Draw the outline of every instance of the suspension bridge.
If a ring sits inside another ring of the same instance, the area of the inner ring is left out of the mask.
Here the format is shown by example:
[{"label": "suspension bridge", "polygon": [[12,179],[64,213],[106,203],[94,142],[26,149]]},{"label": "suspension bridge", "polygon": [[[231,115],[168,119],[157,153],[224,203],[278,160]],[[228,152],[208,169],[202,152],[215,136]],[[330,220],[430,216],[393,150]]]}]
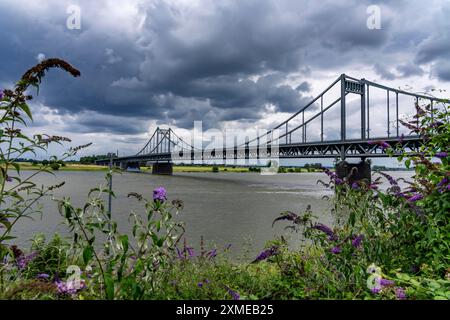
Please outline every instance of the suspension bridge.
[{"label": "suspension bridge", "polygon": [[[384,147],[372,141],[382,141],[388,143],[399,143],[407,150],[413,153],[418,152],[422,140],[420,136],[402,132],[400,110],[410,109],[416,113],[415,105],[422,99],[432,107],[440,100],[432,97],[382,85],[365,79],[358,79],[342,74],[317,96],[284,121],[262,134],[239,144],[235,140],[234,145],[213,148],[195,147],[181,138],[171,129],[157,128],[151,137],[141,150],[133,155],[97,160],[97,165],[108,165],[111,161],[113,165],[125,170],[151,164],[153,174],[172,174],[173,161],[178,160],[190,162],[201,161],[207,163],[224,163],[230,160],[245,160],[247,164],[250,159],[264,160],[312,158],[332,158],[337,160],[337,173],[344,177],[356,166],[358,178],[370,178],[370,163],[364,159],[388,156]],[[330,123],[326,115],[332,115],[334,121],[338,120],[334,133],[329,131]],[[361,158],[361,163],[351,164],[344,161],[348,158]]]}]

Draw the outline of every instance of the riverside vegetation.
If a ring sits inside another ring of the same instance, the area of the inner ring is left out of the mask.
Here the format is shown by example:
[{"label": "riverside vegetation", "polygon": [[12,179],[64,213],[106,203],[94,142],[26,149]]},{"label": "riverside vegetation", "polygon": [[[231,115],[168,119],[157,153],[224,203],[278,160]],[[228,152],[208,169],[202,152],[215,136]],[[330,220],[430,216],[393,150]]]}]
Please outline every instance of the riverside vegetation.
[{"label": "riverside vegetation", "polygon": [[[49,164],[40,166],[32,175],[24,179],[20,175],[21,165],[13,160],[24,154],[46,149],[50,143],[69,142],[68,138],[42,135],[27,136],[20,130],[32,117],[27,101],[33,98],[25,93],[29,86],[38,87],[46,71],[51,68],[61,68],[77,78],[80,72],[60,59],[49,59],[42,62],[25,73],[14,89],[0,91],[1,126],[0,135],[0,298],[7,299],[450,299],[450,226],[450,183],[449,160],[450,130],[448,101],[443,101],[440,108],[416,105],[417,115],[403,124],[424,139],[420,154],[400,156],[398,160],[414,168],[415,174],[402,190],[397,180],[382,172],[375,173],[374,182],[368,183],[339,179],[333,171],[325,170],[331,181],[321,182],[337,191],[332,200],[335,225],[327,226],[317,222],[310,206],[305,212],[286,212],[274,217],[274,223],[284,223],[288,232],[305,240],[299,249],[290,249],[284,236],[269,242],[259,255],[246,261],[232,261],[225,253],[233,248],[204,248],[203,243],[197,251],[183,240],[184,225],[173,217],[182,213],[183,203],[179,200],[169,201],[167,191],[162,187],[155,188],[151,199],[145,199],[141,194],[131,192],[128,196],[143,204],[144,212],[129,214],[133,225],[129,235],[120,233],[103,202],[109,192],[106,184],[88,191],[86,204],[79,208],[72,205],[69,197],[57,200],[57,205],[72,236],[66,240],[56,235],[47,241],[43,235],[34,235],[31,248],[20,248],[14,245],[14,227],[17,221],[40,214],[39,201],[61,185],[42,187],[33,183],[33,177],[40,173],[52,173]],[[401,150],[401,144],[390,145],[382,141],[373,141],[390,154]],[[60,161],[75,154],[86,145],[69,149]],[[386,191],[379,190],[378,185],[385,178],[390,186]],[[108,170],[106,180],[114,173]]]}]

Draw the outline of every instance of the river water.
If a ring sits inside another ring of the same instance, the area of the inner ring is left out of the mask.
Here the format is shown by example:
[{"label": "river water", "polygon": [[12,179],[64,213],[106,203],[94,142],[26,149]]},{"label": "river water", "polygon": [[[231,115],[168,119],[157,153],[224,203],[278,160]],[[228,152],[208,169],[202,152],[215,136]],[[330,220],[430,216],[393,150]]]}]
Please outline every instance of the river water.
[{"label": "river water", "polygon": [[[231,244],[234,252],[241,252],[244,243],[251,243],[245,250],[253,254],[263,248],[264,244],[278,235],[290,233],[283,228],[288,224],[282,222],[272,227],[272,220],[284,211],[303,212],[309,204],[322,223],[332,223],[329,201],[323,198],[325,195],[332,196],[332,192],[316,182],[321,179],[327,182],[327,177],[322,173],[289,173],[266,176],[256,173],[176,173],[172,176],[162,176],[140,173],[124,172],[113,176],[113,187],[116,197],[112,203],[112,216],[118,222],[119,232],[131,234],[128,219],[130,211],[143,212],[142,208],[136,199],[127,197],[128,192],[137,192],[150,199],[154,188],[160,186],[166,187],[169,200],[178,199],[184,201],[184,208],[179,217],[186,224],[186,238],[189,244],[195,247],[199,246],[201,235],[209,246],[216,246],[220,249]],[[105,183],[105,172],[81,172],[59,171],[55,175],[41,174],[34,181],[38,184],[51,185],[66,181],[65,185],[55,193],[55,198],[70,197],[73,204],[82,207],[86,201],[89,189]],[[57,209],[56,202],[50,198],[42,199],[43,211],[42,217],[36,216],[34,221],[26,219],[17,224],[13,234],[19,238],[13,240],[18,244],[27,246],[33,233],[42,232],[50,236],[55,233],[67,234],[67,229]],[[396,172],[395,176],[410,177],[410,172]],[[22,175],[26,176],[32,173],[24,171]]]}]

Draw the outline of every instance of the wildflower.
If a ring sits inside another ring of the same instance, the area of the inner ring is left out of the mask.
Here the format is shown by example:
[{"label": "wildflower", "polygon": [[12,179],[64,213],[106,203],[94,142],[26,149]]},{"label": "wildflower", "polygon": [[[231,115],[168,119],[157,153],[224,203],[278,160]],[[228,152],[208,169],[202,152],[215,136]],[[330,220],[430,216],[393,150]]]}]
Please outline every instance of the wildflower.
[{"label": "wildflower", "polygon": [[19,269],[25,269],[27,266],[38,254],[37,252],[32,252],[31,254],[27,255],[23,255],[23,254],[16,258],[16,262]]},{"label": "wildflower", "polygon": [[57,287],[58,293],[63,294],[71,295],[75,294],[86,287],[85,281],[84,280],[74,281],[76,280],[64,281],[59,281],[59,280],[55,282],[55,283]]},{"label": "wildflower", "polygon": [[231,296],[233,300],[240,300],[240,296],[239,293],[238,293],[227,286],[223,286],[227,289],[228,292]]},{"label": "wildflower", "polygon": [[391,147],[390,144],[385,141],[381,141],[382,140],[378,141],[369,141],[368,144],[371,145],[376,145],[382,148],[383,149],[387,149]]},{"label": "wildflower", "polygon": [[184,259],[184,255],[182,254],[185,253],[178,248],[176,248],[177,254],[179,259],[182,260]]},{"label": "wildflower", "polygon": [[188,257],[191,258],[195,256],[195,253],[193,248],[191,247],[185,247],[185,252],[189,253],[188,254]]},{"label": "wildflower", "polygon": [[381,286],[383,287],[390,286],[394,285],[394,281],[386,279],[380,278],[378,281],[380,285]]},{"label": "wildflower", "polygon": [[337,239],[337,237],[335,233],[327,226],[323,224],[319,223],[315,225],[311,228],[319,230],[323,232],[328,235],[329,239],[329,240],[334,241],[338,240]]},{"label": "wildflower", "polygon": [[435,122],[432,124],[431,123],[431,128],[437,128],[443,125],[443,122],[437,121]]},{"label": "wildflower", "polygon": [[336,177],[334,180],[335,184],[337,185],[341,185],[345,182],[340,178]]},{"label": "wildflower", "polygon": [[273,246],[269,248],[262,251],[255,259],[252,263],[256,263],[257,262],[262,261],[274,255],[276,255],[279,253],[278,250],[278,246]]},{"label": "wildflower", "polygon": [[49,279],[50,275],[49,275],[45,273],[41,273],[37,275],[36,278],[38,279],[45,280]]},{"label": "wildflower", "polygon": [[367,187],[369,187],[369,189],[376,190],[378,189],[378,186],[375,184],[371,184]]},{"label": "wildflower", "polygon": [[408,202],[415,202],[419,200],[423,199],[423,195],[422,195],[418,193],[414,195],[412,195],[412,196],[408,198]]},{"label": "wildflower", "polygon": [[353,188],[351,189],[358,190],[359,188],[359,186],[357,182],[353,182],[351,186]]},{"label": "wildflower", "polygon": [[299,217],[297,214],[296,214],[292,212],[288,211],[283,213],[279,217],[274,220],[272,224],[272,228],[274,226],[275,222],[282,220],[286,220],[294,222],[298,221]]},{"label": "wildflower", "polygon": [[206,254],[207,257],[212,258],[216,257],[217,255],[217,249],[213,249],[209,251]]},{"label": "wildflower", "polygon": [[378,294],[379,293],[381,289],[377,287],[375,287],[371,289],[371,292],[375,294]]},{"label": "wildflower", "polygon": [[359,248],[364,237],[364,236],[365,235],[361,234],[357,236],[352,240],[352,246],[356,248]]},{"label": "wildflower", "polygon": [[397,180],[390,175],[383,172],[378,172],[378,173],[386,178],[389,182],[391,186],[397,186],[398,184]]},{"label": "wildflower", "polygon": [[0,90],[0,100],[3,99],[4,95],[3,90]]},{"label": "wildflower", "polygon": [[200,288],[204,287],[203,286],[203,282],[200,282],[196,285]]},{"label": "wildflower", "polygon": [[337,254],[341,253],[341,250],[342,252],[341,248],[338,246],[333,247],[330,251],[332,252],[330,253]]},{"label": "wildflower", "polygon": [[12,182],[12,178],[8,175],[6,177],[6,181],[8,182]]},{"label": "wildflower", "polygon": [[395,292],[397,299],[402,300],[406,299],[406,294],[404,289],[400,287],[399,287],[395,289]]},{"label": "wildflower", "polygon": [[441,159],[446,158],[448,157],[448,153],[446,152],[440,152],[436,153],[435,157],[436,155],[436,157]]},{"label": "wildflower", "polygon": [[165,202],[163,201],[167,200],[166,193],[166,191],[164,187],[159,187],[155,189],[154,188],[153,195],[153,199],[156,203],[156,201]]}]

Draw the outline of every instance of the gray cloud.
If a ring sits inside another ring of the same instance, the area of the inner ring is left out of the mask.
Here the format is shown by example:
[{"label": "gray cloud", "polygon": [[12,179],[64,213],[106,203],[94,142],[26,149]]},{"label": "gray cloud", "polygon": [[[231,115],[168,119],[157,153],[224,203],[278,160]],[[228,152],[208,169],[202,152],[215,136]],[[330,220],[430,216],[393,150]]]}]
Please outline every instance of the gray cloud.
[{"label": "gray cloud", "polygon": [[[432,1],[437,9],[427,18],[418,19],[417,14],[427,8],[426,4],[403,1],[382,1],[382,30],[369,30],[366,26],[366,8],[373,2],[352,0],[341,3],[333,1],[289,1],[285,0],[202,2],[198,7],[156,0],[147,2],[131,2],[136,10],[127,9],[106,11],[117,5],[112,1],[102,5],[89,1],[79,1],[82,8],[83,20],[81,31],[65,29],[65,7],[68,1],[53,1],[34,16],[32,10],[28,10],[26,2],[7,1],[0,5],[0,36],[2,43],[0,54],[0,83],[10,82],[18,78],[25,68],[33,64],[38,54],[66,59],[82,71],[81,79],[74,79],[55,71],[44,80],[38,100],[65,116],[74,115],[73,120],[67,122],[73,131],[84,133],[136,134],[146,132],[148,121],[153,120],[189,129],[195,120],[203,120],[206,128],[219,127],[222,121],[256,122],[269,111],[292,113],[311,99],[312,84],[301,77],[310,77],[321,71],[338,74],[369,66],[383,79],[392,80],[401,77],[426,76],[426,64],[434,64],[432,72],[441,80],[450,81],[449,52],[449,24],[445,18],[450,6],[442,1]],[[301,78],[290,84],[286,81],[293,73]]]}]

